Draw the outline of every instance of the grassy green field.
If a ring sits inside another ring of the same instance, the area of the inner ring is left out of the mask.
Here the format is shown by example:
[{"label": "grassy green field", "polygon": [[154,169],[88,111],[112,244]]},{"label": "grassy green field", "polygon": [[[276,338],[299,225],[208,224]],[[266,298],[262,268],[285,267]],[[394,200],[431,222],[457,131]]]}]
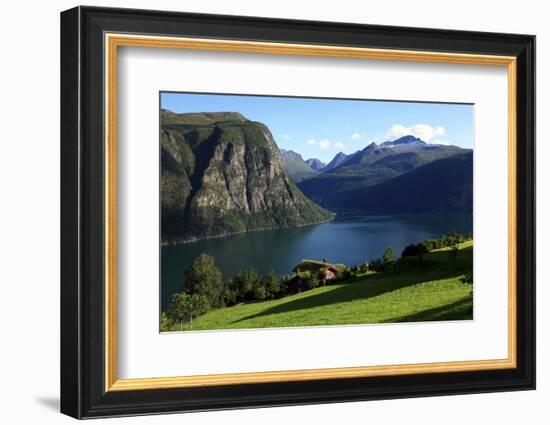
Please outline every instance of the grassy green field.
[{"label": "grassy green field", "polygon": [[[215,310],[197,318],[193,322],[192,330],[203,330],[308,326],[446,320],[465,320],[472,319],[473,304],[472,285],[460,282],[460,278],[472,270],[473,241],[461,243],[457,259],[452,259],[447,248],[430,252],[421,262],[416,258],[409,258],[402,260],[393,271],[366,275],[351,283],[321,287],[295,295],[271,301],[244,304]],[[186,330],[192,329],[187,325]]]}]

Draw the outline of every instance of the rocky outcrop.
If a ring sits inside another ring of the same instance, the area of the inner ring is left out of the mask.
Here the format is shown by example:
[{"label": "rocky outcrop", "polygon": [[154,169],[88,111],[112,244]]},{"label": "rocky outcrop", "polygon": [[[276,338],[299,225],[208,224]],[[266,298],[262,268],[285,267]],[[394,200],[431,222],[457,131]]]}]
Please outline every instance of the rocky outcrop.
[{"label": "rocky outcrop", "polygon": [[332,215],[308,199],[303,194],[289,178],[281,165],[281,155],[268,128],[263,124],[246,120],[242,115],[236,113],[176,114],[169,111],[161,111],[161,194],[162,242],[187,241],[259,229],[293,227],[330,220]]}]

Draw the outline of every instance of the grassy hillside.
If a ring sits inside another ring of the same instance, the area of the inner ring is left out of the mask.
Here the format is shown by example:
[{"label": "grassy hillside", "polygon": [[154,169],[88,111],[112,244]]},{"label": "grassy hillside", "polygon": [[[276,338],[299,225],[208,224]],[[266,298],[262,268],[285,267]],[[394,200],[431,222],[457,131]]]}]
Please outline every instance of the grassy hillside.
[{"label": "grassy hillside", "polygon": [[441,320],[465,320],[472,319],[473,309],[472,285],[460,282],[460,278],[472,271],[473,241],[462,243],[456,259],[452,260],[447,248],[430,252],[421,262],[416,258],[406,258],[399,261],[393,271],[366,275],[351,283],[322,287],[278,300],[246,304],[215,310],[194,320],[192,330],[255,328],[377,323]]}]

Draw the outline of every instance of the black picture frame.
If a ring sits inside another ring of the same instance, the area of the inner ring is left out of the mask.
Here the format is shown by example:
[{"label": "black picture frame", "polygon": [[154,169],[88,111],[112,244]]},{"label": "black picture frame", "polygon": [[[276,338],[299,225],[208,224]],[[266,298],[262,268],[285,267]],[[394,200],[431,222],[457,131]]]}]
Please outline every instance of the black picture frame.
[{"label": "black picture frame", "polygon": [[[80,418],[305,404],[535,389],[535,36],[527,35],[459,31],[276,19],[89,7],[77,7],[61,13],[61,335],[61,413]],[[105,392],[104,291],[104,193],[105,183],[104,144],[104,32],[130,33],[287,43],[302,43],[338,46],[515,56],[517,62],[517,368],[511,369],[308,381],[112,392]]]}]

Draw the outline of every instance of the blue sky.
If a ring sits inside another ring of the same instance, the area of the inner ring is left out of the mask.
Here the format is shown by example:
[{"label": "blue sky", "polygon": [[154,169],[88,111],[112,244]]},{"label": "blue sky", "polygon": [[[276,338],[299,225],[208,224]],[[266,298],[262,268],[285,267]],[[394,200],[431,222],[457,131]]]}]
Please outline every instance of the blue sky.
[{"label": "blue sky", "polygon": [[176,93],[162,93],[161,94],[161,107],[178,113],[191,112],[239,112],[250,120],[262,122],[269,127],[279,148],[296,151],[302,155],[304,159],[317,158],[327,163],[339,152],[350,154],[365,147],[373,141],[379,143],[397,138],[411,133],[429,143],[450,144],[473,149],[473,105],[360,100],[308,99],[302,98]]}]

